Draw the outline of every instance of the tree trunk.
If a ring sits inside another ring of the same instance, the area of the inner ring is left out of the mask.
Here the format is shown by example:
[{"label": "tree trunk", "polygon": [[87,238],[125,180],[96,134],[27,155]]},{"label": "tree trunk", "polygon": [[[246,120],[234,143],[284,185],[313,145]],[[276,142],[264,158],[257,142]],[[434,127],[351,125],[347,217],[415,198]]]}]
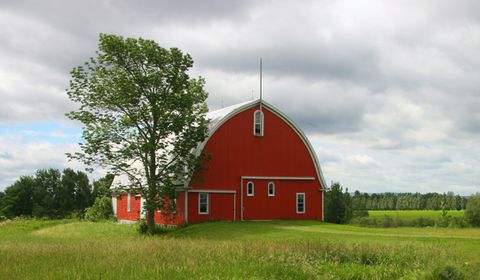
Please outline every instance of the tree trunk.
[{"label": "tree trunk", "polygon": [[149,234],[154,234],[155,232],[155,224],[154,220],[155,206],[155,198],[150,195],[149,194],[146,198],[146,208],[147,226],[147,230]]}]

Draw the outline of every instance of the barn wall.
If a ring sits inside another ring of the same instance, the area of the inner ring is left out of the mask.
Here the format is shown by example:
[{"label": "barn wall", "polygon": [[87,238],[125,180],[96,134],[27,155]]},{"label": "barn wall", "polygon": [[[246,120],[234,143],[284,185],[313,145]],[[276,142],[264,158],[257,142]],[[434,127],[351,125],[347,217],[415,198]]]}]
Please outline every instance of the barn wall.
[{"label": "barn wall", "polygon": [[[157,210],[155,211],[154,220],[156,224],[171,225],[180,225],[185,223],[184,211],[185,207],[184,192],[179,192],[177,197],[176,206],[176,212],[174,213],[170,212],[172,211]],[[164,208],[168,208],[167,204]]]},{"label": "barn wall", "polygon": [[191,192],[188,194],[189,198],[188,215],[189,223],[211,221],[230,220],[234,220],[234,194],[228,193],[209,193],[209,199],[210,203],[209,214],[199,214],[198,209],[198,193]]},{"label": "barn wall", "polygon": [[141,198],[140,196],[136,196],[133,194],[131,194],[131,211],[126,211],[128,210],[127,205],[127,194],[122,194],[117,196],[117,218],[120,222],[120,220],[131,221],[135,221],[139,219],[140,217],[140,204]]},{"label": "barn wall", "polygon": [[[127,210],[127,194],[121,194],[117,196],[117,219],[120,221],[136,221],[140,219],[140,215],[141,197],[137,196],[131,195],[131,210],[129,213]],[[173,225],[180,225],[185,223],[184,211],[185,203],[184,196],[184,192],[179,192],[177,198],[176,213],[170,213],[166,215],[163,213],[168,213],[165,210],[161,211],[156,210],[154,216],[154,220],[156,224]]]},{"label": "barn wall", "polygon": [[[300,181],[266,180],[244,180],[244,220],[260,220],[283,219],[312,219],[321,220],[321,215],[322,211],[321,204],[321,197],[322,193],[316,187],[315,181],[308,181],[304,180]],[[296,213],[296,193],[305,193],[306,199],[306,209],[305,213]],[[248,182],[254,183],[254,196],[247,196],[246,191],[246,186]],[[274,182],[275,186],[275,196],[268,196],[268,182]]]},{"label": "barn wall", "polygon": [[[305,144],[295,131],[281,118],[264,107],[264,137],[253,136],[253,115],[258,106],[256,106],[238,114],[227,121],[214,133],[203,149],[212,159],[203,165],[207,168],[196,173],[191,185],[195,189],[226,190],[237,190],[237,213],[236,219],[240,221],[240,204],[241,200],[240,181],[240,176],[274,176],[297,177],[314,177],[315,180],[307,182],[278,182],[278,197],[272,198],[259,196],[254,198],[259,206],[258,216],[247,216],[253,219],[267,219],[267,217],[275,218],[272,212],[266,210],[273,207],[280,214],[284,205],[272,202],[276,199],[285,203],[291,203],[291,198],[295,203],[295,189],[308,191],[307,202],[311,208],[307,208],[308,214],[300,216],[293,214],[283,214],[277,218],[298,218],[321,219],[322,201],[321,197],[322,193],[317,190],[321,187],[313,160]],[[189,222],[204,221],[215,217],[210,217],[197,214],[198,200],[197,196],[189,194]],[[230,213],[231,203],[226,200],[222,205],[223,212]],[[211,206],[216,202],[211,199]],[[263,182],[266,188],[267,182]]]}]

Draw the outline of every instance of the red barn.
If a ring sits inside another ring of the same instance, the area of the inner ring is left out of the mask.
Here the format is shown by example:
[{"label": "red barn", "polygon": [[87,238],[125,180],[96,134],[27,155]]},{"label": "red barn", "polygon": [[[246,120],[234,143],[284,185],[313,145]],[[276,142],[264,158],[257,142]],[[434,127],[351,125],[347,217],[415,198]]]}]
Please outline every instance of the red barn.
[{"label": "red barn", "polygon": [[[254,100],[207,113],[209,124],[209,135],[203,143],[199,144],[198,151],[202,151],[211,156],[206,168],[195,173],[194,180],[177,189],[176,212],[166,215],[156,210],[155,222],[160,224],[175,225],[217,220],[243,221],[248,220],[299,219],[323,220],[323,194],[326,186],[316,154],[308,139],[298,126],[284,114],[276,108],[264,101]],[[140,196],[133,193],[123,192],[113,196],[114,212],[120,222],[135,221],[144,216],[143,207],[144,200]],[[122,182],[121,177],[114,179],[113,188]]]}]

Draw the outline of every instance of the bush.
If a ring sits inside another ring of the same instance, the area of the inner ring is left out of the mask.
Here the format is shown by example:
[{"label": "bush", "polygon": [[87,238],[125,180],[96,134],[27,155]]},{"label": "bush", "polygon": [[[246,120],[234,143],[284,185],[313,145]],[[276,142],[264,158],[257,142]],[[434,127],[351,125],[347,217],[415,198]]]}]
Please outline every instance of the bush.
[{"label": "bush", "polygon": [[147,234],[148,230],[148,228],[146,220],[142,219],[140,219],[139,221],[138,219],[137,226],[137,231],[138,233],[144,235],[142,234]]},{"label": "bush", "polygon": [[435,221],[435,225],[438,227],[448,227],[451,222],[452,218],[452,216],[448,215],[440,215],[438,219]]},{"label": "bush", "polygon": [[372,217],[354,217],[350,222],[350,224],[356,225],[364,227],[375,227],[377,226],[377,222],[376,218]]},{"label": "bush", "polygon": [[154,227],[153,232],[149,232],[147,223],[145,219],[139,219],[137,223],[137,232],[142,235],[151,234],[149,235],[161,234],[167,232],[168,229],[161,225],[154,225]]},{"label": "bush", "polygon": [[448,226],[448,227],[453,228],[464,228],[468,226],[468,224],[465,218],[463,217],[452,217]]},{"label": "bush", "polygon": [[429,227],[427,226],[433,227],[435,224],[435,220],[430,218],[423,217],[419,217],[419,218],[413,220],[412,222],[412,226],[421,227]]},{"label": "bush", "polygon": [[470,224],[475,227],[480,227],[480,193],[476,193],[476,194],[471,196],[468,200],[466,207],[465,213],[465,217]]},{"label": "bush", "polygon": [[368,217],[369,215],[368,210],[362,209],[357,209],[359,210],[354,210],[353,212],[353,216],[354,218],[363,217]]},{"label": "bush", "polygon": [[86,209],[85,215],[85,219],[91,221],[97,221],[111,218],[113,213],[112,211],[112,207],[111,198],[104,196],[102,197],[98,197],[96,198],[93,206]]}]

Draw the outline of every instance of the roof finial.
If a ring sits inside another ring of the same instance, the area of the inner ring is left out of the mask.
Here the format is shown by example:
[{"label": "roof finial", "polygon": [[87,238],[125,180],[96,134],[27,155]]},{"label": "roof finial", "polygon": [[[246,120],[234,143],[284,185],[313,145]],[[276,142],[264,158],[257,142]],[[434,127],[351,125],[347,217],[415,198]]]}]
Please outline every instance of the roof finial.
[{"label": "roof finial", "polygon": [[262,58],[260,58],[260,103],[259,101],[260,105],[260,111],[262,111]]}]

